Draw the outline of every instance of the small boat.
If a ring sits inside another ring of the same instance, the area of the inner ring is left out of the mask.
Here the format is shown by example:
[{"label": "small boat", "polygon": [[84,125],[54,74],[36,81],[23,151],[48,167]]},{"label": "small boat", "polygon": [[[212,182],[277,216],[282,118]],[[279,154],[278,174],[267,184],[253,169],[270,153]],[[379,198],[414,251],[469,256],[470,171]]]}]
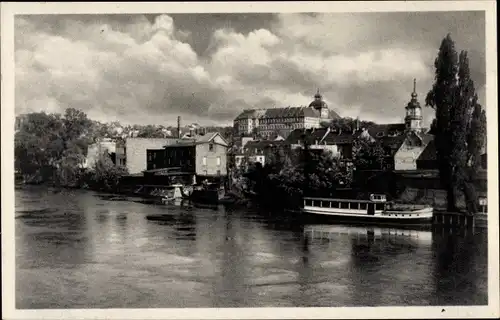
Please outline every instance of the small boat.
[{"label": "small boat", "polygon": [[343,199],[327,198],[314,198],[308,197],[304,198],[304,206],[301,211],[317,218],[326,218],[332,220],[381,224],[390,225],[427,225],[432,223],[433,213],[433,208],[429,206],[421,205],[400,204],[387,201],[385,195],[381,195],[371,194],[368,200]]},{"label": "small boat", "polygon": [[186,193],[184,185],[180,184],[173,184],[163,189],[161,195],[161,199],[162,203],[172,202],[170,201],[179,202],[181,200],[186,198]]},{"label": "small boat", "polygon": [[221,200],[225,195],[224,189],[218,184],[214,183],[204,183],[193,186],[193,190],[189,197],[191,201],[200,203],[209,204],[219,204]]}]

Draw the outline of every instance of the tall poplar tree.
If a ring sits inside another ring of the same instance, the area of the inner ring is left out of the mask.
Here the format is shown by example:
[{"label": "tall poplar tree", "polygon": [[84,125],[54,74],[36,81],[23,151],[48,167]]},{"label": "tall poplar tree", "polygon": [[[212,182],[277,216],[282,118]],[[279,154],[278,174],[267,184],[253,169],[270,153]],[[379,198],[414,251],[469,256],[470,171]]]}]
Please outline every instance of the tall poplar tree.
[{"label": "tall poplar tree", "polygon": [[447,205],[449,211],[457,211],[456,196],[458,192],[464,192],[471,211],[475,211],[476,195],[473,180],[478,169],[478,165],[486,131],[485,114],[478,102],[473,81],[470,77],[469,63],[467,52],[463,51],[458,55],[453,41],[449,33],[442,41],[435,63],[435,83],[426,98],[426,105],[435,109],[435,121],[432,128],[435,138],[438,166],[442,186],[447,192]]}]

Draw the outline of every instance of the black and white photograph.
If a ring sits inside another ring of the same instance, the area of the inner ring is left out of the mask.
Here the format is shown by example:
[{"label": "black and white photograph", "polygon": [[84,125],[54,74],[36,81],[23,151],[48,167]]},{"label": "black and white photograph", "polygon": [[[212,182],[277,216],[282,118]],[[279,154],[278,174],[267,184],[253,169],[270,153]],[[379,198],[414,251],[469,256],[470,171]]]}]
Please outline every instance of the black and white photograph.
[{"label": "black and white photograph", "polygon": [[5,319],[325,318],[382,318],[499,317],[499,305],[496,3],[492,1],[312,2],[227,3],[2,3],[2,303]]}]

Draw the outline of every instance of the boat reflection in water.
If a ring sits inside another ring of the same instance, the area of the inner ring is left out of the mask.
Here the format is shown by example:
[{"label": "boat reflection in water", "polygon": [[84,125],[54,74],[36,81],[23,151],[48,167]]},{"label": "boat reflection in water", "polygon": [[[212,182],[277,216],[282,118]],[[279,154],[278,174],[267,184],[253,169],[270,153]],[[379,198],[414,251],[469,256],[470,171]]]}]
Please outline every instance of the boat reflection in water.
[{"label": "boat reflection in water", "polygon": [[430,246],[432,243],[432,232],[428,230],[407,229],[375,227],[369,226],[365,227],[359,226],[335,225],[306,225],[304,228],[304,234],[307,241],[334,241],[338,239],[343,239],[347,236],[352,240],[354,244],[374,246],[379,245],[385,245],[390,243],[395,244],[405,244],[416,247],[421,246]]}]

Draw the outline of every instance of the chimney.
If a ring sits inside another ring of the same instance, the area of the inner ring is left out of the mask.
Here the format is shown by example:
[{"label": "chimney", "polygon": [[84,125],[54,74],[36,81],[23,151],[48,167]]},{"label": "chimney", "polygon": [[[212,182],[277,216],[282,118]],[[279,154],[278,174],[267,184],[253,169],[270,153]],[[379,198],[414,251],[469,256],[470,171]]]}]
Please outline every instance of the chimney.
[{"label": "chimney", "polygon": [[177,136],[180,140],[181,136],[181,118],[179,115],[177,118]]}]

